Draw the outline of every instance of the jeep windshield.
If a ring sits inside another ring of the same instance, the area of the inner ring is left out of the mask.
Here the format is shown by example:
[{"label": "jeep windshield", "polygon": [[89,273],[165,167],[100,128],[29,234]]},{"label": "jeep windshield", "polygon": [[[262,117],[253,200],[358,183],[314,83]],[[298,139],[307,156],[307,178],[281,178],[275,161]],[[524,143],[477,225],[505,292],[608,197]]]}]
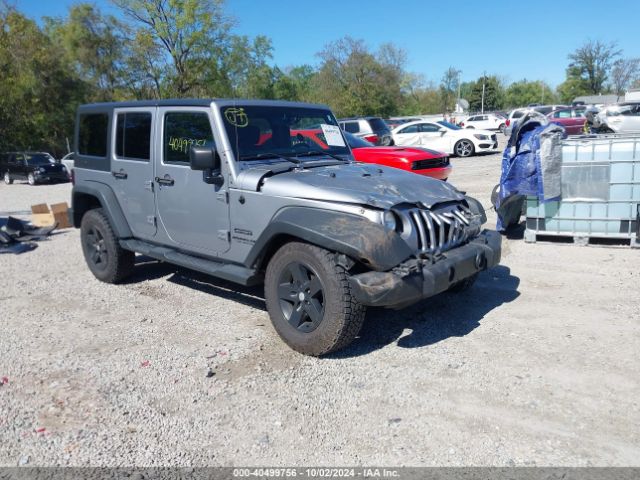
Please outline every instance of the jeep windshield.
[{"label": "jeep windshield", "polygon": [[311,159],[324,155],[340,160],[349,160],[350,151],[336,120],[330,110],[313,108],[235,105],[222,107],[221,112],[225,129],[236,158],[240,160],[261,160],[282,157],[294,157],[300,159]]}]

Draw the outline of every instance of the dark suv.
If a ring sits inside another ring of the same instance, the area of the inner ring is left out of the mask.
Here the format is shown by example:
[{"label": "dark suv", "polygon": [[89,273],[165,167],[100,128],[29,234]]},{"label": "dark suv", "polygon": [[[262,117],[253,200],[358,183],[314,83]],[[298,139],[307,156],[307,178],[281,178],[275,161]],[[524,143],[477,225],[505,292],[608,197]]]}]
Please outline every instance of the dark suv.
[{"label": "dark suv", "polygon": [[0,155],[0,169],[6,184],[12,184],[14,180],[26,180],[30,185],[34,185],[38,183],[63,182],[67,182],[69,178],[67,170],[65,166],[56,162],[48,153],[38,152],[8,152]]},{"label": "dark suv", "polygon": [[393,145],[393,141],[389,127],[385,121],[378,117],[356,117],[352,118],[346,118],[338,120],[341,129],[356,136],[376,145],[386,146]]}]

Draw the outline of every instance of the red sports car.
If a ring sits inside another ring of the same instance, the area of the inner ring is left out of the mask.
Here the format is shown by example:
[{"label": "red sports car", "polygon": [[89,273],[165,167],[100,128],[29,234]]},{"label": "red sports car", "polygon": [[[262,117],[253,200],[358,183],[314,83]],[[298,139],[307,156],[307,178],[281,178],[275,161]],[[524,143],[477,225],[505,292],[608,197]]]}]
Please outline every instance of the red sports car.
[{"label": "red sports car", "polygon": [[[355,160],[359,162],[382,165],[400,169],[446,181],[452,170],[447,154],[423,148],[391,146],[386,147],[374,145],[347,132],[342,132],[352,150]],[[318,129],[310,129],[308,130],[291,130],[292,136],[302,136],[311,140],[323,149],[328,149],[322,130]]]},{"label": "red sports car", "polygon": [[423,148],[394,146],[383,147],[374,145],[347,132],[343,132],[352,150],[355,160],[359,162],[377,164],[405,170],[442,180],[447,180],[452,168],[447,154]]}]

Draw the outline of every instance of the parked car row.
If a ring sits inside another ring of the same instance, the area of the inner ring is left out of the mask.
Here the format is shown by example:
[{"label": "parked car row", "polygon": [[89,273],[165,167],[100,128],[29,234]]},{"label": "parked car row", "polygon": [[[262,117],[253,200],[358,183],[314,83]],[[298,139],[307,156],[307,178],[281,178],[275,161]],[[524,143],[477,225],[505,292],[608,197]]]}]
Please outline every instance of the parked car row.
[{"label": "parked car row", "polygon": [[570,107],[559,105],[544,106],[516,109],[511,112],[508,119],[504,131],[505,135],[510,136],[514,124],[529,111],[534,111],[546,116],[549,122],[563,126],[569,135],[576,135],[584,133],[623,133],[640,132],[640,102],[624,102],[618,104],[587,108],[585,105]]}]

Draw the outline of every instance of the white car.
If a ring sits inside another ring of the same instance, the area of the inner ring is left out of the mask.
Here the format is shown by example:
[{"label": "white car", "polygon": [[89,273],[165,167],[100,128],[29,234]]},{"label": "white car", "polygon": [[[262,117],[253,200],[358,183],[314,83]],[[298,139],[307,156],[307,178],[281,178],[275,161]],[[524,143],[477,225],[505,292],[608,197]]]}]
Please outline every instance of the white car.
[{"label": "white car", "polygon": [[476,153],[497,151],[498,143],[496,134],[487,130],[465,129],[444,121],[431,122],[425,121],[415,121],[398,126],[392,130],[392,136],[396,146],[419,146],[456,155],[460,157],[467,157]]},{"label": "white car", "polygon": [[71,172],[74,167],[74,152],[71,152],[64,156],[60,161],[66,168],[69,175],[70,177],[71,173]]},{"label": "white car", "polygon": [[460,124],[461,127],[474,129],[497,130],[503,133],[506,123],[506,119],[500,115],[492,114],[482,114],[480,115],[473,115]]},{"label": "white car", "polygon": [[612,132],[615,133],[623,133],[640,132],[640,103],[623,103],[616,105],[611,105],[601,109],[596,118],[596,122],[598,125],[598,131],[602,133]]}]

